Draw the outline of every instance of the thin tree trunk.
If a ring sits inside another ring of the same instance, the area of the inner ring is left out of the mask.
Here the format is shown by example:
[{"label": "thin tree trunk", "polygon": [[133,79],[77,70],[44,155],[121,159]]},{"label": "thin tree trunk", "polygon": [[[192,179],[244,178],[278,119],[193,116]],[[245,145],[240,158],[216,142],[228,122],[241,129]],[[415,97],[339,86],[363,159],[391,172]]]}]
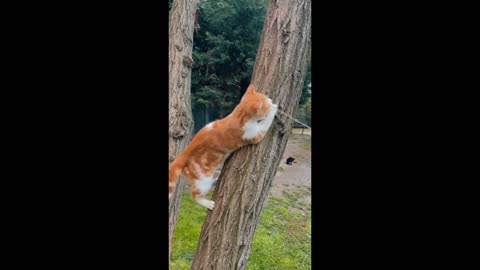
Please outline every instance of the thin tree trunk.
[{"label": "thin tree trunk", "polygon": [[[174,0],[172,8],[170,12],[169,25],[169,161],[172,162],[189,143],[193,126],[193,121],[191,109],[190,89],[191,87],[191,69],[193,62],[192,58],[193,36],[195,18],[195,14],[198,7],[198,0]],[[183,175],[177,183],[174,193],[169,204],[169,255],[171,252],[171,248],[175,227],[177,221],[184,182]]]},{"label": "thin tree trunk", "polygon": [[[230,159],[226,161],[213,196],[215,207],[213,211],[209,211],[202,228],[196,255],[193,261],[191,269],[196,270],[217,270],[246,269],[254,233],[288,140],[293,120],[283,114],[278,113],[274,123],[262,142],[257,145],[245,147],[234,153]],[[311,41],[311,0],[270,0],[261,40],[254,69],[252,82],[257,90],[268,95],[279,108],[288,115],[293,115],[298,106],[305,77]]]}]

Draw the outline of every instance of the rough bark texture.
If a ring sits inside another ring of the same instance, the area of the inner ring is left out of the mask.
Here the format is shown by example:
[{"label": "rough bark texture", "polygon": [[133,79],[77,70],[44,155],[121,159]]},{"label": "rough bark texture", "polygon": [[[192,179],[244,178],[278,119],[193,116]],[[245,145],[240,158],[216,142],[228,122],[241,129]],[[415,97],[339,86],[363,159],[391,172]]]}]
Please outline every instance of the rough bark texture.
[{"label": "rough bark texture", "polygon": [[[214,210],[208,213],[202,229],[196,254],[191,269],[214,270],[246,269],[248,259],[255,230],[289,137],[293,120],[278,112],[274,123],[262,142],[257,145],[245,147],[234,153],[231,158],[227,160],[220,176],[212,199],[216,202]],[[266,19],[254,69],[252,81],[257,91],[267,94],[279,107],[283,111],[292,116],[298,106],[304,81],[311,41],[311,1],[285,0],[270,0]]]},{"label": "rough bark texture", "polygon": [[[192,57],[193,37],[195,14],[198,7],[198,0],[175,0],[170,12],[169,25],[169,160],[171,163],[188,144],[190,140],[193,126],[193,119],[191,111],[190,89],[191,85],[191,70],[193,63]],[[169,204],[169,255],[171,252],[171,246],[180,206],[180,201],[184,183],[184,177],[182,176],[177,183],[174,193]]]}]

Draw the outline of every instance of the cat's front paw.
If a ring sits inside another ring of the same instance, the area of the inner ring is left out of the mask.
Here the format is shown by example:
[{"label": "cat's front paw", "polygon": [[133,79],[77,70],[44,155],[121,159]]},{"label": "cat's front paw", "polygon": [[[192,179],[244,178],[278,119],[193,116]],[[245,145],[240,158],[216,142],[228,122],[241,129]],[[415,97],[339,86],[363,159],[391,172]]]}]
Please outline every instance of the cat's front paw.
[{"label": "cat's front paw", "polygon": [[206,206],[209,210],[213,210],[214,206],[215,206],[215,202],[213,201],[207,201]]}]

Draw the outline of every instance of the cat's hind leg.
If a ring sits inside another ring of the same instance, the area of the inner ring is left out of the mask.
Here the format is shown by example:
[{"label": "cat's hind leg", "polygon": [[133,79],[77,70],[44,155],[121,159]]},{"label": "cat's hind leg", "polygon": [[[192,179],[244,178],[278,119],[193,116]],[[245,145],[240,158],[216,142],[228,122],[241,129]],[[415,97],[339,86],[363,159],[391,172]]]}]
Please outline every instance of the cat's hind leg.
[{"label": "cat's hind leg", "polygon": [[204,176],[200,177],[200,179],[194,180],[192,184],[192,196],[195,201],[199,204],[211,210],[213,210],[214,206],[215,206],[215,202],[210,200],[205,199],[205,196],[211,188],[215,180],[213,176],[213,175],[208,177]]}]

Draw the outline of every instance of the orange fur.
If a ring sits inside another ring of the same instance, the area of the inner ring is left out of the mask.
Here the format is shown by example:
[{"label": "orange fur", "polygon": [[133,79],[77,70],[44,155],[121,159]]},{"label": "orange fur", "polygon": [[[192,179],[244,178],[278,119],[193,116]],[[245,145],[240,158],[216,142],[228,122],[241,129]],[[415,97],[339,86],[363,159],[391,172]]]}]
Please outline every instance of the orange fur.
[{"label": "orange fur", "polygon": [[182,171],[192,185],[192,196],[198,203],[210,209],[214,208],[214,202],[203,199],[205,195],[211,187],[213,181],[213,174],[218,167],[230,153],[245,145],[258,143],[263,139],[268,129],[271,125],[277,110],[277,106],[266,96],[255,91],[253,85],[250,85],[240,103],[230,115],[220,120],[215,121],[203,128],[196,134],[188,146],[170,165],[169,172],[169,197],[171,196],[176,182]]}]

